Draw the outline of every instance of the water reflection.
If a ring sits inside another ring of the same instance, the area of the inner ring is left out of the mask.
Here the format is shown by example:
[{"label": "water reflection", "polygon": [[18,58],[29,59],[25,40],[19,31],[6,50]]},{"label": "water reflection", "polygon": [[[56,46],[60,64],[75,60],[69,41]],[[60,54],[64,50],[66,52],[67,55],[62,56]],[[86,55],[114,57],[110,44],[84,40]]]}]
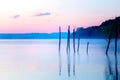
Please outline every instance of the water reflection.
[{"label": "water reflection", "polygon": [[61,77],[61,72],[62,64],[61,57],[61,53],[59,51],[59,74]]},{"label": "water reflection", "polygon": [[[110,57],[112,75],[109,74],[107,59],[104,53],[105,49],[106,49],[105,46],[102,45],[107,43],[103,40],[83,40],[81,38],[80,43],[81,41],[80,48],[80,53],[81,54],[77,55],[77,51],[74,56],[73,47],[72,45],[71,48],[71,53],[68,54],[70,55],[66,55],[66,40],[62,40],[61,51],[60,55],[59,56],[58,49],[58,40],[30,40],[23,41],[21,40],[16,41],[16,40],[11,40],[13,41],[8,40],[0,42],[0,76],[1,74],[0,80],[111,80],[109,79],[113,80],[113,77],[115,80],[115,75],[114,54],[113,56],[114,50],[113,46],[111,46],[109,50],[109,59]],[[88,41],[90,42],[89,51],[89,56],[86,55],[86,44]],[[118,51],[118,72],[120,72],[120,58],[119,54],[120,52],[120,48]],[[76,59],[75,61],[75,77],[73,74],[73,67],[74,59]],[[87,58],[89,57],[89,63],[87,59]],[[70,76],[69,78],[68,74],[69,72]],[[56,64],[60,63],[60,65],[58,65]],[[76,66],[78,64],[79,62],[79,66]],[[58,75],[61,74],[61,76]],[[79,61],[78,59],[79,56]],[[27,45],[26,43],[27,41]],[[61,64],[61,68],[60,66]]]}]

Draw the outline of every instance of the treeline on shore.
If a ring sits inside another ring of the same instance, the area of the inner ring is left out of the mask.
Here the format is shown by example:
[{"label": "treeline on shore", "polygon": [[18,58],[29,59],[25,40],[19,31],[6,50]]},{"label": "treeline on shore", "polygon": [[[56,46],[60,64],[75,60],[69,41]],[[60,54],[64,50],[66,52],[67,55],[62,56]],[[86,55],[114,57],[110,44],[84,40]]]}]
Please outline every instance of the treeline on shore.
[{"label": "treeline on shore", "polygon": [[76,33],[76,37],[85,38],[106,38],[106,35],[107,37],[109,33],[112,32],[114,35],[115,31],[114,27],[115,28],[114,22],[116,21],[119,22],[119,26],[117,26],[119,30],[119,34],[120,32],[120,17],[116,17],[115,19],[110,19],[105,21],[98,26],[93,26],[85,28],[81,27],[77,28]]}]

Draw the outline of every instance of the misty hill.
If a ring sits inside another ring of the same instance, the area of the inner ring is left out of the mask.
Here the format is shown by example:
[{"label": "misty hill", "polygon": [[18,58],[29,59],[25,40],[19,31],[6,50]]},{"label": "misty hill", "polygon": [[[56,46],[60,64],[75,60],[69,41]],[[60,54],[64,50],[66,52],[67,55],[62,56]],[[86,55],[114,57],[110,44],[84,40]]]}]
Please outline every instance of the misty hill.
[{"label": "misty hill", "polygon": [[[98,26],[93,26],[86,28],[81,27],[77,28],[76,33],[76,37],[85,38],[105,38],[106,36],[106,32],[107,34],[107,36],[113,23],[116,21],[119,23],[118,26],[119,24],[118,28],[120,33],[120,17],[118,17],[114,19],[107,20],[103,22]],[[114,29],[112,31],[114,34]]]},{"label": "misty hill", "polygon": [[[51,34],[45,33],[14,33],[6,34],[8,33],[3,34],[1,32],[0,36],[0,39],[57,39],[59,37],[59,33],[49,33]],[[60,33],[62,34],[62,37],[63,39],[67,37],[67,33],[65,32]]]}]

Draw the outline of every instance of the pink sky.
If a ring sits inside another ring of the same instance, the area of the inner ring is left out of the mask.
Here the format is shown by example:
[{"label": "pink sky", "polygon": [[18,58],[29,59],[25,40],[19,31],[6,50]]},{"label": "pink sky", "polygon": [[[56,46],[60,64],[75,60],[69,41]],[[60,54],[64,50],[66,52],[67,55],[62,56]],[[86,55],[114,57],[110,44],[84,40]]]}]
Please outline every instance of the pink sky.
[{"label": "pink sky", "polygon": [[[94,26],[99,25],[104,21],[108,19],[113,18],[120,15],[120,10],[118,9],[120,1],[120,0],[98,0],[72,0],[74,1],[66,0],[57,0],[59,1],[53,0],[49,1],[37,0],[19,0],[21,1],[15,0],[3,0],[5,1],[0,1],[0,11],[1,9],[0,18],[0,33],[14,33],[39,32],[56,32],[58,31],[58,27],[60,26],[62,27],[62,31],[67,31],[67,26],[70,25],[72,30],[72,28],[83,27]],[[104,3],[108,3],[109,1],[109,5]]]}]

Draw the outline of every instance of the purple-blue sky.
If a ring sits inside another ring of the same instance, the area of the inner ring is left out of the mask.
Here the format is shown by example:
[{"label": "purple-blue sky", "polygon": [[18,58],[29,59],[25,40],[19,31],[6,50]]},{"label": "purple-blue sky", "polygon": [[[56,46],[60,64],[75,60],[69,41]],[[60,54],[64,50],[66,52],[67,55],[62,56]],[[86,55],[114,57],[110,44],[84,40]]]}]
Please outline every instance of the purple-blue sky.
[{"label": "purple-blue sky", "polygon": [[54,32],[58,31],[58,27],[60,26],[62,27],[62,31],[67,31],[67,26],[71,24],[71,28],[82,27],[80,26],[85,27],[94,25],[98,25],[105,20],[116,17],[116,16],[120,16],[120,0],[0,0],[0,33],[11,33],[15,32],[15,33],[34,32]]}]

